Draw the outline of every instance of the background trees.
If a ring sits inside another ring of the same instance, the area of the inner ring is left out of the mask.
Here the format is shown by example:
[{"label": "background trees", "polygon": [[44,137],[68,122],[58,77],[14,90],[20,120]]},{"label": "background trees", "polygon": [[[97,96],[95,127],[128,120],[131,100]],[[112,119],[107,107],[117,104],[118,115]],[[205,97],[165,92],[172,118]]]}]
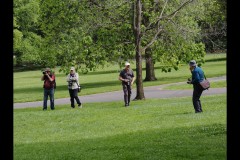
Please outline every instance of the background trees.
[{"label": "background trees", "polygon": [[222,0],[134,0],[64,0],[14,0],[14,54],[17,60],[17,64],[25,64],[32,63],[50,67],[61,66],[60,71],[67,73],[70,66],[75,66],[77,71],[85,73],[110,63],[119,63],[120,67],[123,62],[136,60],[137,92],[136,99],[144,99],[142,69],[142,62],[146,62],[146,74],[145,81],[149,81],[156,80],[154,69],[154,62],[161,62],[162,66],[162,71],[169,72],[173,69],[177,70],[182,63],[186,63],[191,59],[196,59],[200,66],[204,61],[204,56],[207,51],[224,50],[226,46],[226,1]]}]

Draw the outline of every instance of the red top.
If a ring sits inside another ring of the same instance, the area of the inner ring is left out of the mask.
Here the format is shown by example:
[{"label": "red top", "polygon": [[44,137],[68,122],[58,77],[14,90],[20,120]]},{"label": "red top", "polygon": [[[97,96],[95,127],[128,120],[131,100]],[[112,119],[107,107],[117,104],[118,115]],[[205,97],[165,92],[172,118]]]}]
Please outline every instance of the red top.
[{"label": "red top", "polygon": [[48,89],[54,88],[54,86],[55,76],[53,75],[48,75],[54,80],[52,81],[51,82],[47,76],[44,76],[44,83],[43,88]]}]

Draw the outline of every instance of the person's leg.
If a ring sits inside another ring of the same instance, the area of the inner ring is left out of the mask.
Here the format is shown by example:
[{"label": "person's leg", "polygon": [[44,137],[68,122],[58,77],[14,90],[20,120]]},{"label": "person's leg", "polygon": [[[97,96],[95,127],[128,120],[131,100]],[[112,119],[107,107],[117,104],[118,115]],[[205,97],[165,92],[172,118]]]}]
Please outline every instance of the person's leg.
[{"label": "person's leg", "polygon": [[132,93],[131,90],[131,85],[129,85],[127,86],[128,94],[128,105],[130,105],[131,93]]},{"label": "person's leg", "polygon": [[47,110],[47,104],[48,94],[46,89],[44,87],[44,91],[43,104],[43,110]]},{"label": "person's leg", "polygon": [[194,87],[192,101],[193,101],[193,105],[195,110],[195,113],[202,112],[202,109],[200,99],[201,95],[203,90],[196,84],[194,84],[193,87]]},{"label": "person's leg", "polygon": [[52,111],[53,110],[55,109],[54,102],[54,89],[53,88],[49,90],[50,101],[50,105]]},{"label": "person's leg", "polygon": [[70,89],[69,88],[69,92],[71,105],[72,108],[75,108],[74,101],[74,97],[73,93],[74,95],[74,90]]},{"label": "person's leg", "polygon": [[81,107],[81,103],[80,100],[78,96],[78,89],[74,89],[73,92],[73,96],[76,101],[79,107],[80,105]]},{"label": "person's leg", "polygon": [[123,84],[122,87],[123,85],[124,98],[125,106],[128,106],[128,94],[127,85]]}]

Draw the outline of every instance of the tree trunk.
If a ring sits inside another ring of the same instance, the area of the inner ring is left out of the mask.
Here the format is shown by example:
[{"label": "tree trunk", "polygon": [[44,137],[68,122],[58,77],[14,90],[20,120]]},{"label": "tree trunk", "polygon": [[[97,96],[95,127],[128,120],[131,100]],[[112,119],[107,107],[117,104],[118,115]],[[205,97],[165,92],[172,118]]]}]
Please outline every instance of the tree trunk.
[{"label": "tree trunk", "polygon": [[145,99],[143,87],[142,72],[142,62],[141,45],[141,27],[140,29],[141,23],[141,10],[142,6],[141,4],[141,0],[137,0],[136,3],[136,18],[134,15],[134,28],[135,38],[136,54],[135,59],[136,57],[136,83],[137,87],[135,100],[140,100]]},{"label": "tree trunk", "polygon": [[146,68],[146,76],[144,80],[145,81],[154,81],[158,79],[155,77],[154,66],[154,65],[151,52],[151,48],[147,48],[145,52]]}]

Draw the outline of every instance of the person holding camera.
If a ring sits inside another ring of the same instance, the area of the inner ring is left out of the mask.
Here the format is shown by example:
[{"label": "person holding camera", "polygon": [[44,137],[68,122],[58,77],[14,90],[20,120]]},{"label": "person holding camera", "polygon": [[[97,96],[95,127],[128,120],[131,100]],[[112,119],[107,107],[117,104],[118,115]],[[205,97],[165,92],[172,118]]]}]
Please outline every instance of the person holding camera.
[{"label": "person holding camera", "polygon": [[204,89],[202,87],[200,84],[204,79],[204,74],[203,70],[199,67],[197,65],[195,60],[191,60],[189,63],[189,65],[192,76],[191,80],[190,77],[187,82],[189,84],[193,84],[193,91],[192,100],[195,111],[195,113],[199,113],[202,112],[202,108],[200,98]]},{"label": "person holding camera", "polygon": [[73,108],[75,108],[74,100],[76,100],[77,103],[79,108],[82,108],[82,104],[79,99],[78,96],[78,90],[80,89],[79,86],[80,88],[79,83],[79,78],[78,73],[75,72],[75,68],[73,67],[70,68],[70,72],[67,76],[68,87],[69,91],[71,106]]},{"label": "person holding camera", "polygon": [[54,110],[55,109],[54,104],[54,87],[55,75],[51,73],[51,72],[50,68],[46,68],[43,72],[43,74],[41,78],[42,82],[43,80],[44,82],[43,86],[44,90],[43,107],[43,110],[47,110],[47,105],[48,95],[50,98],[50,106],[51,110]]},{"label": "person holding camera", "polygon": [[124,97],[125,107],[128,107],[130,104],[131,92],[132,94],[131,89],[131,87],[133,84],[135,80],[134,74],[132,69],[130,69],[130,63],[128,62],[125,63],[125,68],[120,72],[119,76],[119,80],[122,81],[123,90],[124,94]]}]

